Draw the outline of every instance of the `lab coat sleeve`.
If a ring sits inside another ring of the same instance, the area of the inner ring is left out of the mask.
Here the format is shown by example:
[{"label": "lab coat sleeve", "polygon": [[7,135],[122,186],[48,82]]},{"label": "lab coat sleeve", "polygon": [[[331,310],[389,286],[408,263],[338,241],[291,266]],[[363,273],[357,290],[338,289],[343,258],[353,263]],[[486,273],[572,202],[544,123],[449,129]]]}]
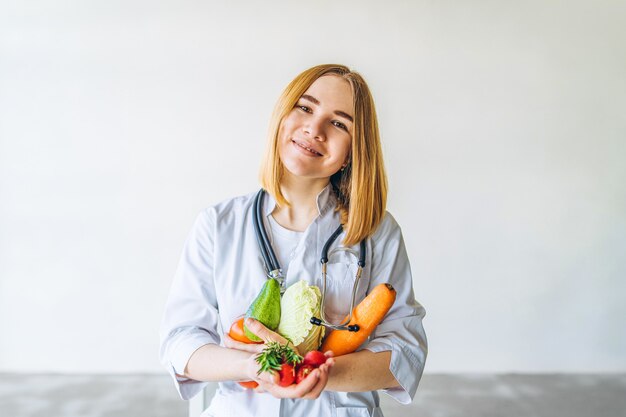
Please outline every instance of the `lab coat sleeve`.
[{"label": "lab coat sleeve", "polygon": [[382,322],[376,328],[363,348],[374,352],[391,351],[390,370],[401,387],[382,390],[402,404],[409,404],[413,399],[423,372],[427,355],[427,340],[422,323],[426,311],[416,300],[414,296],[412,276],[401,230],[393,217],[388,212],[372,240],[372,265],[370,281],[370,289],[381,283],[389,283],[396,289],[396,300]]},{"label": "lab coat sleeve", "polygon": [[206,344],[220,344],[220,339],[218,327],[219,319],[214,283],[214,267],[213,250],[215,231],[215,212],[210,208],[201,212],[197,217],[185,243],[165,307],[160,330],[160,361],[173,378],[179,395],[185,400],[192,398],[205,387],[206,382],[196,381],[183,376],[188,360],[197,349]]}]

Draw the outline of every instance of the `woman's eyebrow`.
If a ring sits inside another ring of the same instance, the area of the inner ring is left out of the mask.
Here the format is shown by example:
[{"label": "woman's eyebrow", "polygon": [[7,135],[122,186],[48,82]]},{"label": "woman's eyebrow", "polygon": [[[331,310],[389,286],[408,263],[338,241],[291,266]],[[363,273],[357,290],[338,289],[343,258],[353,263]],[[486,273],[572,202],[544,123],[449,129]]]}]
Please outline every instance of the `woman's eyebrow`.
[{"label": "woman's eyebrow", "polygon": [[[307,94],[305,94],[300,97],[311,102],[317,105],[321,105],[320,104],[319,100],[312,96]],[[339,110],[335,110],[334,113],[345,118],[351,122],[353,122],[353,117],[348,114],[344,112]]]}]

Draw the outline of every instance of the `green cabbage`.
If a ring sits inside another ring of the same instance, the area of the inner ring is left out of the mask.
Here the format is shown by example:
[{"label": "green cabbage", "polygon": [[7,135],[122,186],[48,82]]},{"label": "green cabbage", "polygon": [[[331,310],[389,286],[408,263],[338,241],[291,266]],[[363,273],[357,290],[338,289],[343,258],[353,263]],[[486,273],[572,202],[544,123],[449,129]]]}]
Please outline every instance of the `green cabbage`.
[{"label": "green cabbage", "polygon": [[300,280],[287,288],[284,293],[281,300],[281,319],[277,330],[279,334],[288,339],[298,348],[299,352],[303,355],[312,350],[317,350],[321,343],[324,333],[325,326],[314,325],[310,322],[311,316],[319,317],[321,301],[321,292],[317,286],[309,286],[306,281]]}]

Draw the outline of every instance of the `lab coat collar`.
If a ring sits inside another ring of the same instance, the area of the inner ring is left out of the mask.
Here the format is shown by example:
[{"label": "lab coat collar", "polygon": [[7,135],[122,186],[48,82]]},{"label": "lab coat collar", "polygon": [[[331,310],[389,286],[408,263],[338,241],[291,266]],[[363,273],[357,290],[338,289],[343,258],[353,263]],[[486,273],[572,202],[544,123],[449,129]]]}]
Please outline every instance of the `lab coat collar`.
[{"label": "lab coat collar", "polygon": [[[333,191],[330,181],[325,188],[317,195],[316,200],[319,215],[322,216],[330,209],[336,207],[336,198]],[[271,194],[267,193],[266,195],[267,201],[265,207],[265,217],[269,216],[275,208],[277,204],[275,198]]]}]

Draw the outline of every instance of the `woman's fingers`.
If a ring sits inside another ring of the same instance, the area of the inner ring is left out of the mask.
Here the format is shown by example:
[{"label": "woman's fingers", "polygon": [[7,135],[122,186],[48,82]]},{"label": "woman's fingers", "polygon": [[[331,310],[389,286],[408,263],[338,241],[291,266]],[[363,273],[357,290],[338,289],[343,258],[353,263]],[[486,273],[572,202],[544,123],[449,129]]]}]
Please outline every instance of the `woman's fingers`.
[{"label": "woman's fingers", "polygon": [[310,373],[306,378],[296,385],[292,385],[287,387],[283,387],[277,386],[276,393],[280,396],[284,398],[302,398],[310,392],[314,388],[318,381],[320,373],[319,368]]},{"label": "woman's fingers", "polygon": [[276,384],[278,380],[277,378],[273,384],[264,379],[259,382],[260,387],[274,396],[278,398],[295,398],[314,399],[318,398],[321,393],[324,389],[328,380],[328,374],[329,366],[325,364],[309,374],[306,378],[296,385],[291,385],[287,387],[282,387]]},{"label": "woman's fingers", "polygon": [[228,333],[224,333],[223,338],[224,342],[224,346],[230,348],[237,348],[239,343],[242,343],[237,341],[236,341],[229,336]]},{"label": "woman's fingers", "polygon": [[319,368],[312,371],[306,378],[296,385],[297,391],[297,397],[303,397],[306,395],[315,387],[319,380],[322,372]]},{"label": "woman's fingers", "polygon": [[268,372],[262,373],[257,380],[259,387],[255,390],[258,392],[267,392],[277,398],[292,398],[317,399],[323,391],[328,381],[330,368],[334,365],[334,360],[329,358],[326,363],[314,370],[303,380],[299,383],[286,387],[282,387],[278,385],[279,378],[277,373],[272,374]]},{"label": "woman's fingers", "polygon": [[273,341],[278,342],[284,345],[287,341],[286,339],[277,333],[269,329],[260,322],[256,320],[248,317],[245,321],[245,324],[248,329],[258,337],[262,339],[266,343]]},{"label": "woman's fingers", "polygon": [[329,358],[326,363],[322,365],[318,368],[320,371],[320,375],[319,379],[317,383],[303,398],[308,399],[317,399],[325,388],[328,382],[330,370],[334,364],[334,360]]},{"label": "woman's fingers", "polygon": [[318,368],[320,372],[318,380],[316,384],[312,387],[310,391],[303,396],[304,399],[317,399],[326,386],[328,379],[328,369],[327,365],[322,365]]},{"label": "woman's fingers", "polygon": [[236,349],[251,353],[259,353],[263,350],[264,346],[261,344],[248,344],[237,341],[233,339],[226,333],[224,335],[224,346],[228,348]]},{"label": "woman's fingers", "polygon": [[262,391],[259,392],[268,392],[278,398],[282,397],[276,394],[276,390],[281,387],[277,385],[279,378],[276,372],[273,374],[268,372],[263,372],[258,376],[256,380],[259,385],[259,387]]},{"label": "woman's fingers", "polygon": [[262,372],[258,377],[258,379],[259,383],[263,382],[264,384],[268,385],[275,385],[279,382],[279,377],[277,372],[271,372],[265,371],[267,372]]}]

